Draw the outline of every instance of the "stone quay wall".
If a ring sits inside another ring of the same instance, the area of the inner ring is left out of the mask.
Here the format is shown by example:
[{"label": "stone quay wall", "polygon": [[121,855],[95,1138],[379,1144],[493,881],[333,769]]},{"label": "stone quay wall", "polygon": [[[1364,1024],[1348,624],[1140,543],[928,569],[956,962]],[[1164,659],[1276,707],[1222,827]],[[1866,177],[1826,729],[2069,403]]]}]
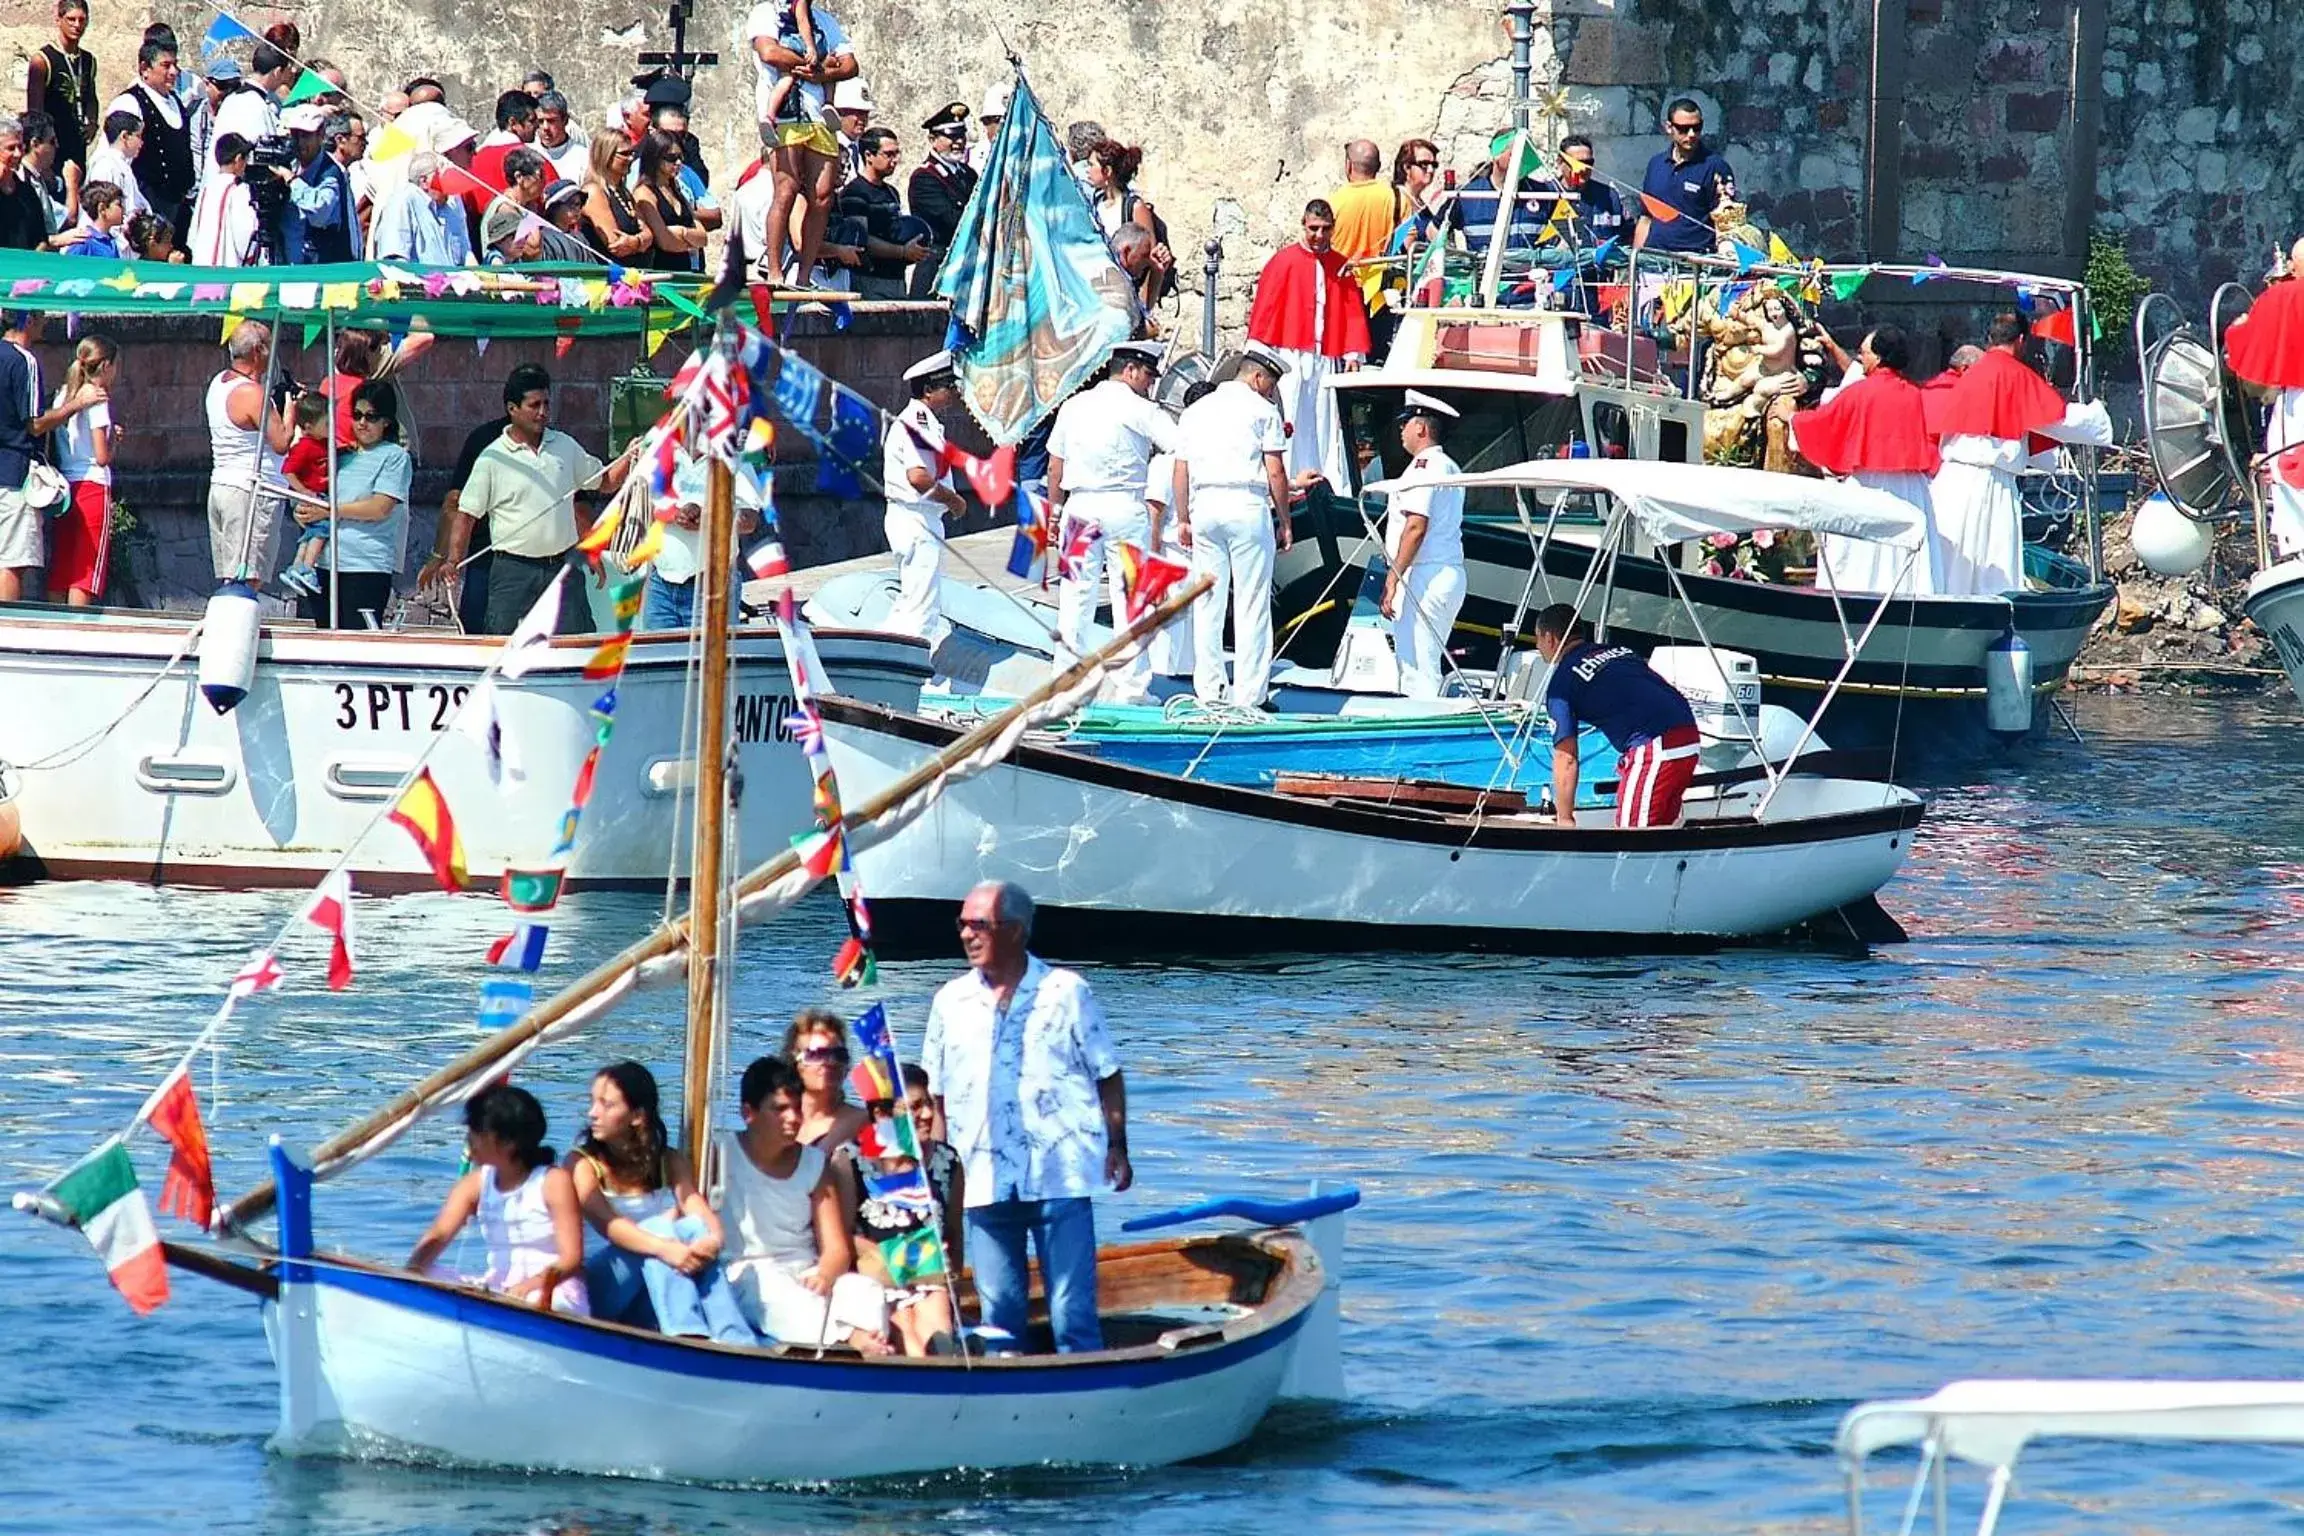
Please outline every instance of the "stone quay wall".
[{"label": "stone quay wall", "polygon": [[[2078,272],[2093,228],[2121,237],[2144,273],[2196,311],[2218,280],[2259,275],[2274,247],[2294,236],[2304,167],[2304,6],[2289,0],[1533,0],[1537,131],[1592,133],[1604,171],[1631,182],[1663,141],[1655,130],[1664,102],[1684,93],[1699,99],[1754,209],[1804,254],[1966,262]],[[1344,140],[1431,137],[1468,173],[1509,115],[1508,44],[1496,0],[1368,0],[1346,8],[1304,0],[1229,0],[1216,7],[1157,0],[951,0],[937,7],[848,0],[838,4],[880,108],[916,161],[924,116],[1006,78],[1005,49],[1018,51],[1052,120],[1094,119],[1147,152],[1140,187],[1162,211],[1178,253],[1183,291],[1168,328],[1198,334],[1204,242],[1221,239],[1220,313],[1234,327],[1262,259],[1291,236],[1301,204],[1339,181]],[[459,110],[481,124],[496,90],[535,63],[551,67],[587,122],[596,123],[632,71],[634,50],[668,43],[660,8],[538,0],[404,0],[385,8],[334,0],[278,0],[251,19],[288,18],[370,98],[418,71],[443,77]],[[689,40],[722,56],[700,75],[695,124],[715,165],[731,170],[751,156],[751,67],[740,40],[745,0],[697,0]],[[209,15],[188,0],[139,7],[105,0],[90,33],[108,89],[126,78],[137,30],[155,15],[196,40]],[[0,61],[48,36],[45,0],[0,13]]]},{"label": "stone quay wall", "polygon": [[[133,512],[135,528],[115,542],[112,598],[129,606],[196,609],[213,589],[204,509],[210,459],[204,402],[208,385],[226,364],[215,319],[140,319],[83,323],[121,343],[122,363],[112,408],[123,429],[115,465],[115,494]],[[540,363],[554,378],[554,425],[599,454],[608,447],[613,382],[638,362],[637,338],[578,338],[563,357],[549,340],[502,340],[481,349],[469,338],[444,338],[413,364],[402,382],[403,419],[417,465],[406,575],[411,577],[431,548],[439,502],[470,428],[501,414],[503,379],[520,363]],[[846,329],[821,316],[796,317],[787,337],[795,352],[891,410],[904,399],[902,370],[941,343],[945,321],[940,308],[858,306]],[[778,507],[789,555],[796,565],[818,565],[884,550],[878,500],[836,500],[815,491],[817,468],[804,442],[788,431],[778,439]],[[278,367],[300,383],[317,384],[328,372],[324,342],[305,345],[293,326],[283,339]],[[61,380],[71,345],[59,320],[38,350],[50,388]],[[658,353],[651,366],[666,375],[686,356],[692,333],[680,333]],[[966,440],[972,425],[955,421],[955,436]]]}]

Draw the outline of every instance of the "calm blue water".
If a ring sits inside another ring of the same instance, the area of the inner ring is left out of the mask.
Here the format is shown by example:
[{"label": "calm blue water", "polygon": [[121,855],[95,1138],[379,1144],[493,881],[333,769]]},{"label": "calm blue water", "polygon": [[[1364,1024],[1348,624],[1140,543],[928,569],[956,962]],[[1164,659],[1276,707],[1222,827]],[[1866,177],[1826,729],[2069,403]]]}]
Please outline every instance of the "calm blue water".
[{"label": "calm blue water", "polygon": [[[1,1227],[0,1531],[225,1529],[291,1533],[1128,1532],[1819,1532],[1841,1528],[1832,1427],[1857,1398],[1923,1393],[1964,1374],[2304,1376],[2304,1270],[2295,1239],[2304,1142],[2304,818],[2296,794],[2300,713],[2291,703],[2086,700],[2077,709],[2088,740],[1944,785],[1912,868],[1885,895],[1916,940],[1861,960],[1751,953],[1655,961],[1289,959],[1252,967],[1101,969],[1093,977],[1125,1041],[1142,1209],[1237,1188],[1278,1192],[1313,1171],[1364,1186],[1345,1275],[1350,1408],[1287,1411],[1218,1463],[1121,1476],[971,1478],[816,1494],[695,1489],[276,1459],[263,1450],[275,1393],[252,1302],[187,1277],[154,1320],[133,1320],[77,1238],[16,1217]],[[0,1172],[12,1187],[43,1178],[126,1117],[290,898],[63,884],[0,894],[9,981],[0,991]],[[211,1118],[224,1188],[253,1180],[269,1130],[315,1138],[371,1106],[465,1041],[481,945],[500,919],[483,901],[364,901],[364,974],[350,995],[304,990],[245,1009]],[[2304,1455],[2248,1449],[2036,1452],[2006,1529],[2027,1532],[2304,1531]],[[421,1230],[455,1165],[452,1133],[430,1127],[321,1197],[322,1238],[397,1257]],[[744,1053],[799,1005],[824,999],[838,916],[828,905],[746,939]],[[630,1049],[675,1079],[673,999],[656,994],[618,1037],[530,1071],[564,1133],[592,1062]],[[583,899],[554,932],[558,974],[577,939],[605,954],[652,919],[647,901]],[[911,1031],[945,965],[886,966],[886,996]],[[299,937],[289,963],[313,986],[321,953]],[[1902,1486],[1881,1482],[1874,1515],[1890,1521]]]}]

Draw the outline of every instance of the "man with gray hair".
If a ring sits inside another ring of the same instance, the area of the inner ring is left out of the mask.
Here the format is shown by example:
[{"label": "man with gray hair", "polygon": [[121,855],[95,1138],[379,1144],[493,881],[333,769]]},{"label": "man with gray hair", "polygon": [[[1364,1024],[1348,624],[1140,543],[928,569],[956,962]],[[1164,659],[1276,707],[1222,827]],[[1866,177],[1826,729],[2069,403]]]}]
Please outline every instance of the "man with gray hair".
[{"label": "man with gray hair", "polygon": [[13,115],[0,114],[0,249],[38,250],[49,236],[45,208],[29,174],[23,168],[27,144],[22,121]]},{"label": "man with gray hair", "polygon": [[574,121],[568,98],[556,89],[546,88],[536,98],[536,136],[532,147],[547,159],[555,176],[580,186],[588,175],[589,136]]},{"label": "man with gray hair", "polygon": [[383,206],[376,211],[371,257],[379,261],[410,261],[448,266],[465,265],[473,255],[463,211],[448,190],[441,157],[430,151],[420,151],[410,157],[406,182],[389,193]]},{"label": "man with gray hair", "polygon": [[1096,1296],[1096,1246],[1091,1196],[1104,1188],[1123,1193],[1133,1181],[1127,1148],[1125,1082],[1100,1008],[1086,980],[1071,970],[1051,967],[1029,951],[1035,907],[1029,894],[1012,882],[983,882],[967,894],[957,924],[970,971],[940,988],[931,1007],[921,1055],[950,1143],[963,1159],[968,1254],[980,1303],[980,1321],[999,1349],[1024,1347],[1028,1296],[1027,1246],[1037,1250],[1055,1348],[1065,1353],[1102,1348]]},{"label": "man with gray hair", "polygon": [[218,580],[262,585],[272,570],[278,528],[286,501],[286,485],[280,473],[281,456],[294,438],[290,419],[267,399],[265,390],[272,346],[271,330],[261,322],[246,319],[233,329],[227,342],[228,366],[209,383],[204,404],[213,455],[207,506],[213,572]]}]

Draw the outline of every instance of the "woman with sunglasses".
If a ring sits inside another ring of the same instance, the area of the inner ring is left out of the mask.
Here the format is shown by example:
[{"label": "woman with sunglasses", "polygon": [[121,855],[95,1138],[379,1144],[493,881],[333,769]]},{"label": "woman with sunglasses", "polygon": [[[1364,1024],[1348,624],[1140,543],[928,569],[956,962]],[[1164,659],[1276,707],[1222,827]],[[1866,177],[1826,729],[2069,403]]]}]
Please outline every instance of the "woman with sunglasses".
[{"label": "woman with sunglasses", "polygon": [[640,144],[638,155],[639,179],[631,194],[633,207],[652,240],[652,252],[641,264],[661,270],[688,272],[698,270],[709,235],[680,177],[685,155],[679,139],[661,130],[651,130]]},{"label": "woman with sunglasses", "polygon": [[637,151],[629,138],[621,133],[607,133],[592,139],[589,158],[590,172],[584,183],[584,222],[589,242],[619,262],[645,265],[655,243],[636,210],[633,195],[626,185]]},{"label": "woman with sunglasses", "polygon": [[804,1145],[821,1147],[828,1154],[851,1142],[868,1121],[867,1109],[846,1099],[846,1078],[852,1055],[842,1017],[828,1009],[812,1006],[797,1013],[787,1031],[781,1053],[799,1072],[802,1086],[801,1119],[796,1138]]},{"label": "woman with sunglasses", "polygon": [[[352,394],[353,450],[339,455],[331,491],[336,519],[333,551],[323,550],[315,573],[318,588],[300,597],[301,612],[315,625],[331,625],[331,586],[335,587],[335,627],[381,629],[396,577],[405,562],[412,461],[399,440],[399,397],[393,384],[374,380],[361,384]],[[292,504],[295,518],[306,527],[327,525],[330,508],[300,501]]]}]

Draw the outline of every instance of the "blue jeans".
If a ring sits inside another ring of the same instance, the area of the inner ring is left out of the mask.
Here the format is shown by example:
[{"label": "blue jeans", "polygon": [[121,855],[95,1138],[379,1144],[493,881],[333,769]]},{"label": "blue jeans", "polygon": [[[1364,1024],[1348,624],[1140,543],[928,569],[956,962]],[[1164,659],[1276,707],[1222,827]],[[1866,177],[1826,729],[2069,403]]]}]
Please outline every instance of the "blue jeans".
[{"label": "blue jeans", "polygon": [[[686,1276],[666,1263],[610,1244],[587,1259],[584,1272],[594,1317],[658,1330],[669,1335],[707,1337],[722,1343],[753,1345],[758,1342],[717,1262],[695,1277]],[[644,1232],[692,1243],[704,1234],[704,1224],[694,1217],[653,1216],[638,1224]]]},{"label": "blue jeans", "polygon": [[683,583],[668,583],[652,570],[648,574],[637,628],[646,631],[682,629],[693,626],[697,584],[693,578]]},{"label": "blue jeans", "polygon": [[1083,1197],[1039,1201],[1013,1200],[971,1207],[966,1211],[967,1251],[984,1323],[1002,1329],[1020,1341],[1025,1337],[1028,1297],[1027,1242],[1037,1251],[1048,1300],[1051,1327],[1059,1352],[1095,1351],[1102,1347],[1097,1307],[1096,1247],[1091,1200]]}]

